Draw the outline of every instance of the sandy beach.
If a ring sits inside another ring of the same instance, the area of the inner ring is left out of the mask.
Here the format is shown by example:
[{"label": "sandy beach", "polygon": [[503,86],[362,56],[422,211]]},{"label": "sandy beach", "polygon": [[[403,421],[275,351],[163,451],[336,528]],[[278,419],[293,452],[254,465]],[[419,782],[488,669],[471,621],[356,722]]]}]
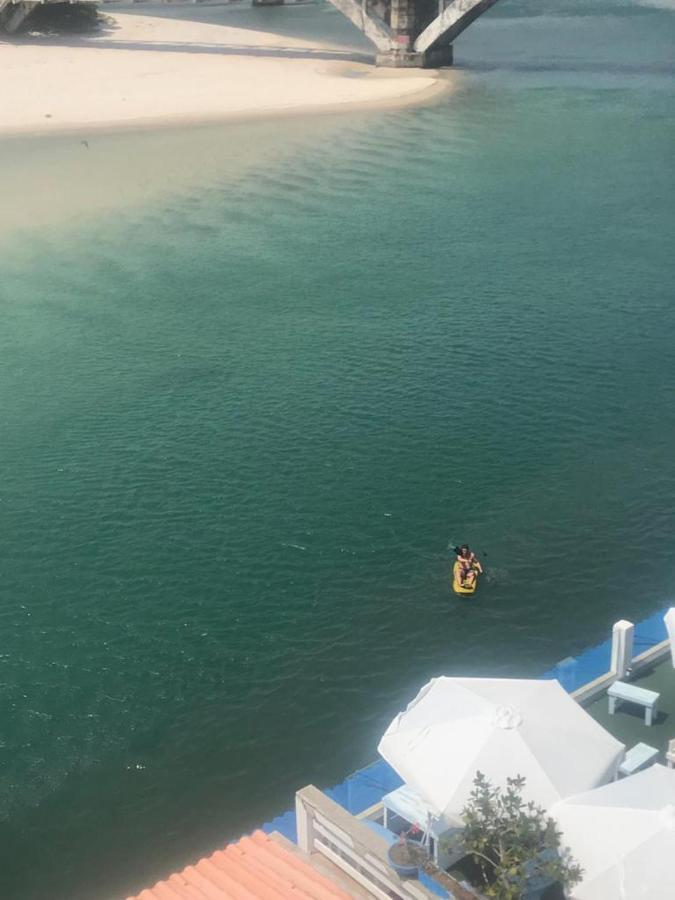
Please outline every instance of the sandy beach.
[{"label": "sandy beach", "polygon": [[96,35],[58,37],[28,36],[0,42],[0,67],[5,85],[12,86],[0,94],[0,133],[52,133],[60,131],[240,119],[369,105],[384,106],[418,102],[449,84],[435,72],[377,70],[363,55],[326,43],[240,27],[233,24],[216,24],[152,14],[158,8],[147,5],[138,12],[118,12],[102,7],[109,21]]}]

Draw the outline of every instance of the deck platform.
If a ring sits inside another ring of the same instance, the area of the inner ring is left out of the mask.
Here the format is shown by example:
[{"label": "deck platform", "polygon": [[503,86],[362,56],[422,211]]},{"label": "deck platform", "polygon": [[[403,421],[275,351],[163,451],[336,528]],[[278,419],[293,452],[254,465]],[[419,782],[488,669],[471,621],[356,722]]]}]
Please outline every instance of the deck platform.
[{"label": "deck platform", "polygon": [[614,715],[610,715],[606,692],[585,706],[588,712],[606,729],[629,748],[639,743],[646,743],[660,750],[658,761],[665,764],[665,753],[670,739],[675,738],[675,673],[669,655],[641,672],[631,683],[637,687],[656,692],[660,695],[657,709],[651,726],[646,726],[643,707],[626,704]]}]

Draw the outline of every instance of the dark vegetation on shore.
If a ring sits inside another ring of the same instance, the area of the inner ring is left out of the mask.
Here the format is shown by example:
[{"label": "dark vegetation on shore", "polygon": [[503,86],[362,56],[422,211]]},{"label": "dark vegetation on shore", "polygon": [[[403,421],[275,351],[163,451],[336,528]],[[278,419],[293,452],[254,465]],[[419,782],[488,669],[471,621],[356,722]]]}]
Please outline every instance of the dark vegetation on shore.
[{"label": "dark vegetation on shore", "polygon": [[48,35],[93,33],[109,22],[109,18],[101,13],[95,3],[87,2],[80,3],[50,3],[38,5],[17,29],[17,34],[22,34],[36,33]]}]

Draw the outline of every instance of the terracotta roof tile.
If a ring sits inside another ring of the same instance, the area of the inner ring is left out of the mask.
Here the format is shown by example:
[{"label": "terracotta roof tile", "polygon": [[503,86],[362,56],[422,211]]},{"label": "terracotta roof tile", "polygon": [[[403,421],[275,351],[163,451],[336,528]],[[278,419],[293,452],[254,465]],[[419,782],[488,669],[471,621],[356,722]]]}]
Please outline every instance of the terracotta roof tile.
[{"label": "terracotta roof tile", "polygon": [[173,875],[128,900],[350,900],[350,895],[317,871],[301,856],[287,849],[272,837],[258,830],[250,837],[246,837]]}]

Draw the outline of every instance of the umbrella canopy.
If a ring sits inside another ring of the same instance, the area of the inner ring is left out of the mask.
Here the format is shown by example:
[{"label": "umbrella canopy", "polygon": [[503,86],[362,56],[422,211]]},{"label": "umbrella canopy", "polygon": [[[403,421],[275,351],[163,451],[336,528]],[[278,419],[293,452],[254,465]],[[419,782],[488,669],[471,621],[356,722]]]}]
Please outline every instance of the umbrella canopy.
[{"label": "umbrella canopy", "polygon": [[601,727],[554,681],[438,677],[426,684],[405,710],[396,716],[378,745],[379,752],[408,784],[415,788],[439,815],[459,816],[468,798],[478,769],[495,785],[505,786],[506,778],[520,775],[526,778],[524,797],[546,807],[560,799],[612,780],[624,755],[624,746]]},{"label": "umbrella canopy", "polygon": [[563,841],[584,870],[583,882],[572,890],[575,900],[671,900],[675,894],[675,877],[673,873],[673,860],[675,856],[675,771],[660,765],[655,765],[632,776],[556,803],[550,811],[563,832]]}]

